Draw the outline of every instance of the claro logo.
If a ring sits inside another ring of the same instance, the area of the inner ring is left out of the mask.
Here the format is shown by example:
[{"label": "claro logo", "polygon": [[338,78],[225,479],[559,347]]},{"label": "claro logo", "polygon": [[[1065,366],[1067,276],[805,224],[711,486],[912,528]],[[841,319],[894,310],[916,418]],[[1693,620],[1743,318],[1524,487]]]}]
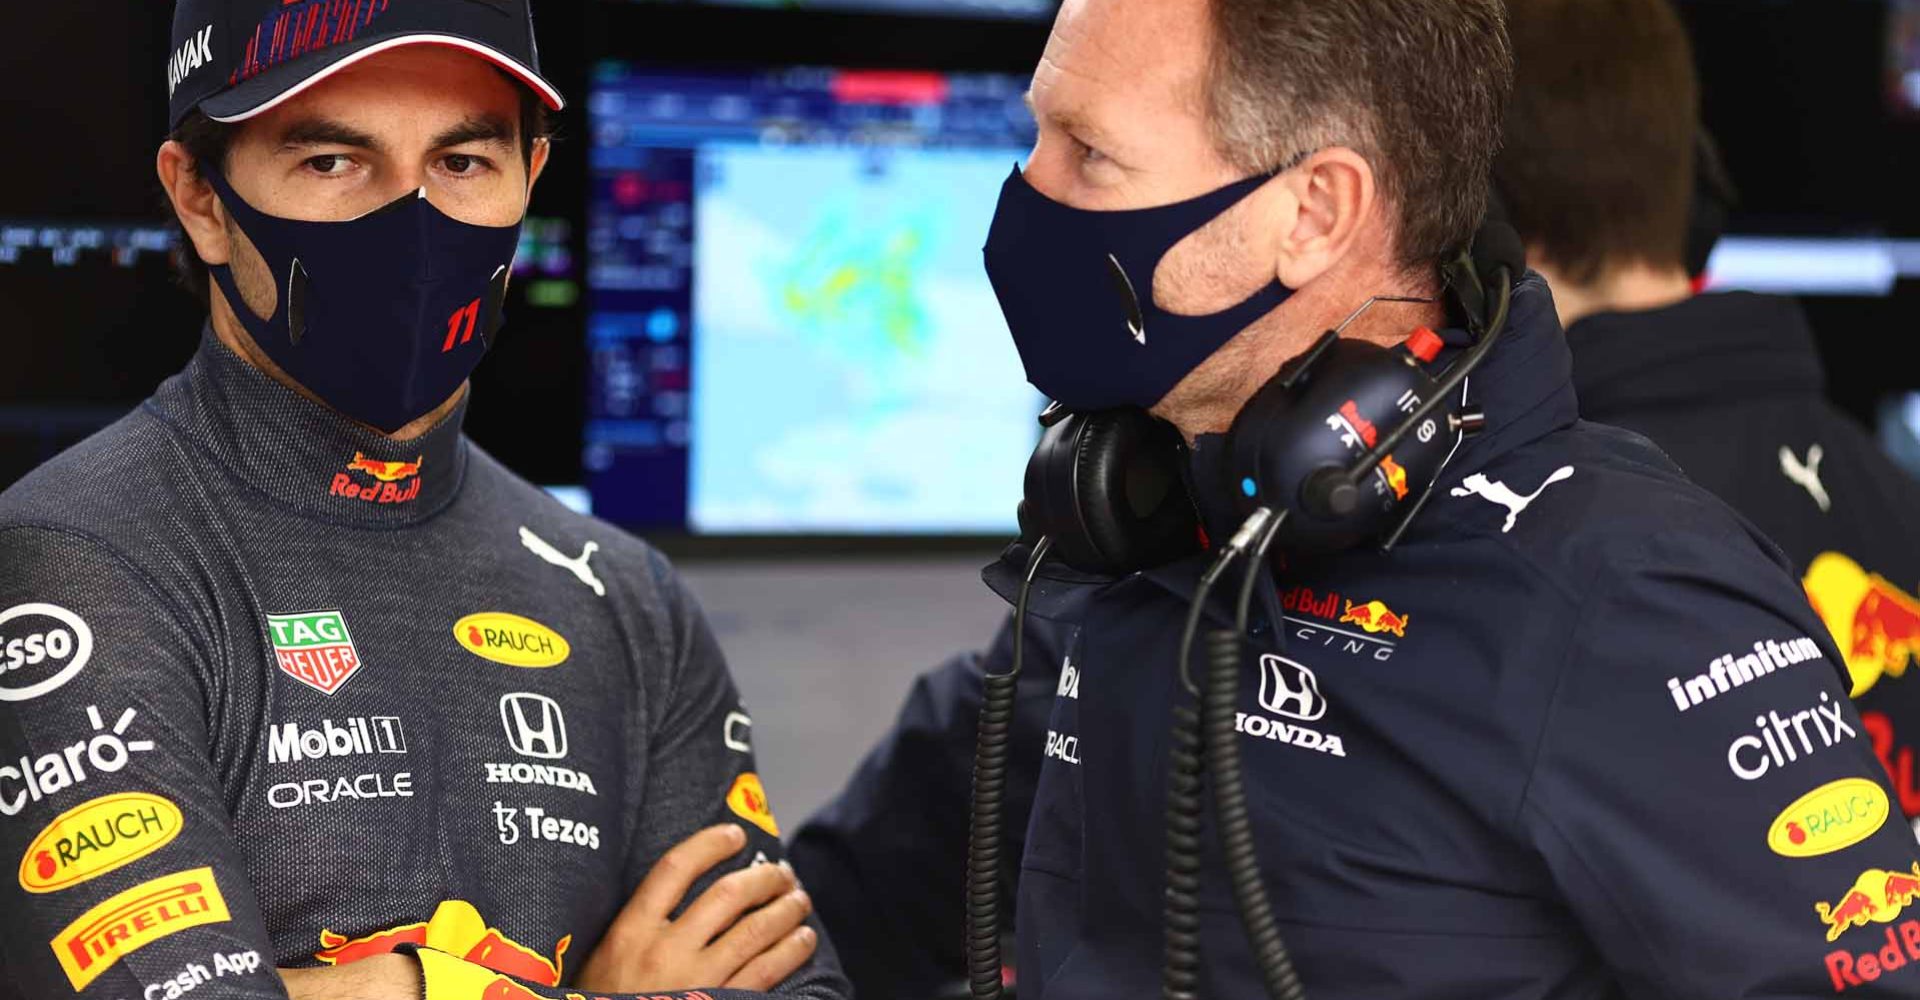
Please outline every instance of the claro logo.
[{"label": "claro logo", "polygon": [[0,763],[0,816],[16,816],[31,802],[37,802],[84,783],[94,774],[116,774],[127,766],[132,754],[153,751],[152,740],[128,738],[128,732],[137,716],[137,709],[126,708],[109,729],[98,707],[90,704],[85,712],[95,735],[36,757],[23,756],[12,762]]},{"label": "claro logo", "polygon": [[93,640],[91,630],[79,616],[59,606],[45,603],[27,603],[0,611],[0,702],[22,702],[36,698],[66,684],[86,666],[92,652]]}]

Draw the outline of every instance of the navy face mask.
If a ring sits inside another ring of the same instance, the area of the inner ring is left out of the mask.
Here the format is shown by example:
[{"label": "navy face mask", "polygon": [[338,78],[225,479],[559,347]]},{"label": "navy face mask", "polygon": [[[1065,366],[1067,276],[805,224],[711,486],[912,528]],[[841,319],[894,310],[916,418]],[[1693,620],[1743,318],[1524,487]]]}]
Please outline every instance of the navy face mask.
[{"label": "navy face mask", "polygon": [[502,320],[501,307],[521,226],[489,227],[462,223],[436,209],[419,190],[364,216],[346,222],[307,222],[265,215],[246,203],[216,171],[207,176],[237,225],[261,255],[277,283],[278,304],[272,317],[260,319],[240,296],[229,265],[212,266],[209,270],[254,341],[283,371],[341,414],[389,433],[433,410],[457,390],[485,355]]},{"label": "navy face mask", "polygon": [[1045,395],[1076,412],[1122,407],[1149,408],[1227,341],[1288,298],[1292,292],[1276,280],[1224,312],[1198,316],[1175,315],[1160,308],[1151,300],[1154,270],[1169,250],[1249,195],[1274,175],[1254,176],[1190,200],[1147,209],[1116,211],[1084,211],[1053,201],[1031,187],[1017,166],[1003,188],[985,247],[985,266],[1030,382]]}]

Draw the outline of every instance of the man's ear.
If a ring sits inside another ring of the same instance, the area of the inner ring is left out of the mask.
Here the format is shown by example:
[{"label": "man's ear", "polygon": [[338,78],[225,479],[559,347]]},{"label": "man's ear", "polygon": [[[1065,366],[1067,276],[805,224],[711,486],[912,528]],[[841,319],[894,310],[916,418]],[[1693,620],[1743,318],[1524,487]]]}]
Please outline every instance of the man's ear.
[{"label": "man's ear", "polygon": [[194,169],[193,159],[184,146],[176,141],[167,141],[160,147],[156,160],[157,174],[177,216],[201,261],[210,265],[229,264],[231,250],[227,234],[225,213],[212,187]]},{"label": "man's ear", "polygon": [[549,160],[551,151],[551,144],[549,139],[543,137],[535,139],[529,164],[529,175],[528,188],[530,193],[535,183],[540,179]]},{"label": "man's ear", "polygon": [[1350,251],[1367,218],[1377,209],[1377,189],[1373,170],[1367,160],[1352,149],[1336,146],[1321,150],[1283,177],[1296,202],[1290,225],[1283,225],[1275,236],[1276,278],[1288,288],[1299,289],[1333,268]]}]

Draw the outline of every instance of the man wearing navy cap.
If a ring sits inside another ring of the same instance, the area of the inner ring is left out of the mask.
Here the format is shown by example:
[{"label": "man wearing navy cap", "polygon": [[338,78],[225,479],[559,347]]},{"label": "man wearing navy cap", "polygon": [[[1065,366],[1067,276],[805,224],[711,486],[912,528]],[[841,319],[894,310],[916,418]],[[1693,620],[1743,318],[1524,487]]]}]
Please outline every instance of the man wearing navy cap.
[{"label": "man wearing navy cap", "polygon": [[208,301],[210,320],[195,358],[138,410],[0,493],[0,847],[18,873],[0,892],[0,997],[514,998],[726,987],[832,999],[848,991],[787,866],[750,745],[751,725],[701,612],[661,555],[605,524],[571,513],[512,474],[462,436],[468,376],[503,330],[502,303],[530,191],[549,158],[543,117],[563,100],[540,73],[528,0],[181,0],[165,72],[173,131],[156,164],[191,250],[182,276]]}]

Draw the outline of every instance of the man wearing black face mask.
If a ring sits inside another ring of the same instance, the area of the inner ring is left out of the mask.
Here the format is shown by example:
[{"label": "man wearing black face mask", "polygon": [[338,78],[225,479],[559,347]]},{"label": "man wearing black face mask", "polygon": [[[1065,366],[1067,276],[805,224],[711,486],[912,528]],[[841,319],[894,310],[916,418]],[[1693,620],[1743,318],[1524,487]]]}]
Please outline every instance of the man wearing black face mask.
[{"label": "man wearing black face mask", "polygon": [[548,159],[541,108],[560,108],[560,95],[541,77],[526,0],[180,0],[167,76],[175,138],[158,152],[158,172],[210,288],[210,324],[195,359],[137,411],[0,494],[0,854],[19,863],[0,909],[0,997],[264,997],[480,1000],[729,987],[835,999],[847,990],[787,867],[748,739],[751,728],[708,627],[666,560],[633,538],[567,510],[508,472],[462,436],[466,378],[502,330],[501,304],[530,190]]},{"label": "man wearing black face mask", "polygon": [[[1458,446],[1392,551],[1287,552],[1255,603],[1234,724],[1261,875],[1307,995],[1323,998],[1911,995],[1920,958],[1920,853],[1891,813],[1888,789],[1842,683],[1841,659],[1789,573],[1725,506],[1691,485],[1642,438],[1578,421],[1567,352],[1545,283],[1531,275],[1516,286],[1508,332],[1466,389],[1487,427]],[[1022,175],[1009,180],[987,248],[987,266],[1034,385],[1071,408],[1147,407],[1187,440],[1191,497],[1212,540],[1235,534],[1241,483],[1222,436],[1279,367],[1373,296],[1439,297],[1436,265],[1473,233],[1497,141],[1509,70],[1501,3],[1451,0],[1067,0],[1032,86],[1041,137]],[[1174,672],[1182,623],[1210,551],[1136,572],[1089,576],[1042,563],[1029,610],[1059,682],[1019,702],[1011,812],[1030,804],[1018,872],[1019,994],[1047,999],[1139,995],[1160,977],[1169,731],[1184,694]],[[886,827],[888,809],[854,786],[796,844],[830,927],[850,927],[863,952],[896,934],[906,954],[941,957],[921,932],[959,915],[887,897],[911,869],[916,830]],[[1255,996],[1264,993],[1208,819],[1198,890],[1199,996]],[[918,690],[904,721],[859,772],[873,789],[944,741],[978,671],[1005,672],[1005,642],[979,667],[961,663],[937,676],[943,698]],[[1377,304],[1343,335],[1389,345],[1445,320],[1439,305]],[[1391,424],[1361,425],[1337,407],[1298,431],[1363,439]],[[1010,599],[1027,564],[1024,543],[987,574]],[[848,886],[862,887],[882,910],[870,927],[847,917]]]}]

